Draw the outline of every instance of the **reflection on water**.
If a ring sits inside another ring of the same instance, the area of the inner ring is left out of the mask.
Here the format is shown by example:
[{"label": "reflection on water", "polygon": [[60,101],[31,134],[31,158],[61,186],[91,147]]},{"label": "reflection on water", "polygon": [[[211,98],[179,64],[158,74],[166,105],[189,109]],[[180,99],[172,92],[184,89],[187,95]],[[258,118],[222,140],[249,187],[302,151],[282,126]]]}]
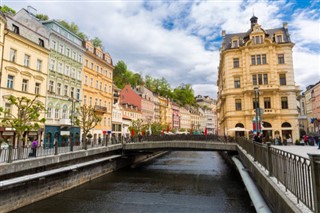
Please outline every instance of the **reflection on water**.
[{"label": "reflection on water", "polygon": [[218,153],[214,152],[172,152],[155,160],[151,164],[136,168],[126,168],[99,178],[81,186],[55,196],[20,209],[15,212],[101,212],[124,213],[160,213],[164,212],[185,213],[189,212],[194,213],[214,212],[221,213],[226,212],[230,213],[241,212],[255,212],[241,179],[236,171],[225,163]]}]

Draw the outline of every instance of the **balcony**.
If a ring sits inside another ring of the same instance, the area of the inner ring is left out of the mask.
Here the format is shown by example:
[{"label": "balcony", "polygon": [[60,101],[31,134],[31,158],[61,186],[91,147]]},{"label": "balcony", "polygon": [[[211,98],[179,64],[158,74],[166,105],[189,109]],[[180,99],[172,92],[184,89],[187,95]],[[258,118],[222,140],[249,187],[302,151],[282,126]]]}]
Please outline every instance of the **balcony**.
[{"label": "balcony", "polygon": [[95,104],[94,109],[96,112],[106,113],[107,111],[107,107],[102,106],[98,105],[96,105]]},{"label": "balcony", "polygon": [[63,119],[62,118],[59,120],[59,124],[62,125],[71,125],[71,120],[69,118]]}]

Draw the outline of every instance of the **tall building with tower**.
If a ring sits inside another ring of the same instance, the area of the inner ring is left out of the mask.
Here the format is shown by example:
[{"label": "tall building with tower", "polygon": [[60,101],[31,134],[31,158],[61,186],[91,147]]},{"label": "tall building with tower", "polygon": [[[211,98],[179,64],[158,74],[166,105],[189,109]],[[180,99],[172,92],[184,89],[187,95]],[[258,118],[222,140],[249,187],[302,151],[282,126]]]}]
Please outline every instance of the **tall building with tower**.
[{"label": "tall building with tower", "polygon": [[219,118],[220,134],[233,136],[237,135],[242,136],[246,136],[249,130],[263,132],[267,140],[271,137],[274,138],[279,131],[279,136],[293,138],[293,141],[299,137],[299,133],[298,114],[296,100],[300,91],[294,80],[294,74],[292,52],[294,45],[291,40],[289,35],[287,23],[283,23],[283,27],[272,29],[263,29],[258,23],[258,18],[254,16],[250,19],[250,27],[247,32],[231,34],[222,31],[223,42],[220,52],[220,59],[217,84],[218,86],[218,97],[217,110],[219,114]]}]

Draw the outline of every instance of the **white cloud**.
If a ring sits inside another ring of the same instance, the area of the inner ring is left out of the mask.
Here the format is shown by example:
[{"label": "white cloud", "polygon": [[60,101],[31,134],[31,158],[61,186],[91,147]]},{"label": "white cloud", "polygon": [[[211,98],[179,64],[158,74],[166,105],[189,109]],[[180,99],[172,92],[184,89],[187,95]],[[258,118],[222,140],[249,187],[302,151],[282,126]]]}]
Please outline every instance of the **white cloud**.
[{"label": "white cloud", "polygon": [[[3,3],[18,10],[29,5],[35,6],[39,13],[47,14],[50,18],[61,19],[76,23],[84,33],[88,34],[91,38],[98,37],[102,40],[106,51],[110,53],[114,61],[123,60],[127,63],[129,69],[144,75],[148,74],[157,78],[165,77],[173,88],[183,83],[192,84],[196,94],[216,96],[217,68],[219,64],[219,49],[221,45],[221,30],[225,29],[227,33],[246,32],[250,26],[250,19],[254,10],[255,15],[259,18],[258,22],[266,29],[281,27],[283,20],[289,21],[289,30],[292,39],[296,44],[294,50],[294,65],[297,84],[305,86],[318,81],[320,69],[319,61],[319,50],[312,49],[312,44],[319,45],[320,37],[318,8],[314,6],[292,11],[296,3],[284,0],[280,1],[174,1],[97,1],[93,2],[83,1],[77,3],[65,1],[66,2],[57,2],[51,1],[41,2],[27,1],[21,2],[3,1]],[[164,21],[173,25],[171,29],[166,29],[162,26]]]}]

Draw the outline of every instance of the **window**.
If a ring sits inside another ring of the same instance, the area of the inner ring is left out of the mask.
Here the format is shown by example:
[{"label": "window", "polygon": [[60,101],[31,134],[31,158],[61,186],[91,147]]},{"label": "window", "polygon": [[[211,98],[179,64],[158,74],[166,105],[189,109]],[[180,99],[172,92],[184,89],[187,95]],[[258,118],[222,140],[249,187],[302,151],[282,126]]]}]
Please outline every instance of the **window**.
[{"label": "window", "polygon": [[105,84],[104,87],[104,92],[107,92],[107,84]]},{"label": "window", "polygon": [[71,77],[74,78],[75,78],[75,68],[72,68],[71,71]]},{"label": "window", "polygon": [[93,87],[93,78],[90,78],[90,86]]},{"label": "window", "polygon": [[98,105],[98,100],[99,99],[95,98],[95,105]]},{"label": "window", "polygon": [[85,76],[84,80],[84,84],[87,85],[87,82],[88,76]]},{"label": "window", "polygon": [[266,54],[260,54],[262,55],[258,54],[260,55],[252,55],[251,58],[251,65],[254,65],[267,64],[267,61]]},{"label": "window", "polygon": [[71,87],[70,91],[70,95],[73,99],[74,95],[74,87]]},{"label": "window", "polygon": [[81,71],[78,71],[77,79],[80,80],[81,80]]},{"label": "window", "polygon": [[283,42],[282,35],[277,35],[276,38],[276,42],[278,43],[282,43]]},{"label": "window", "polygon": [[267,85],[268,83],[268,74],[255,74],[257,75],[252,75],[252,81],[253,85],[264,85],[262,84]]},{"label": "window", "polygon": [[108,118],[108,123],[109,127],[111,124],[111,120],[112,119]]},{"label": "window", "polygon": [[232,46],[233,48],[237,48],[239,45],[238,44],[238,40],[233,40],[232,42]]},{"label": "window", "polygon": [[92,96],[91,98],[90,96],[89,101],[90,106],[92,106]]},{"label": "window", "polygon": [[233,58],[233,67],[235,68],[239,68],[239,58]]},{"label": "window", "polygon": [[100,82],[100,90],[102,90],[102,82]]},{"label": "window", "polygon": [[23,79],[22,82],[22,90],[23,92],[27,92],[28,80],[27,79]]},{"label": "window", "polygon": [[66,65],[65,71],[65,75],[69,76],[70,68],[70,67]]},{"label": "window", "polygon": [[87,101],[87,96],[85,94],[83,99],[84,105],[88,104],[86,103]]},{"label": "window", "polygon": [[55,68],[55,61],[56,60],[52,59],[50,61],[50,70],[53,70],[54,72]]},{"label": "window", "polygon": [[11,104],[9,103],[5,103],[5,107],[4,112],[5,110],[4,115],[4,117],[9,117],[11,112]]},{"label": "window", "polygon": [[76,94],[76,99],[80,100],[80,89],[75,90],[77,91]]},{"label": "window", "polygon": [[284,54],[278,54],[278,64],[284,64]]},{"label": "window", "polygon": [[106,126],[106,117],[104,117],[104,126]]},{"label": "window", "polygon": [[10,56],[9,60],[12,62],[16,62],[16,57],[17,51],[14,49],[10,49]]},{"label": "window", "polygon": [[12,89],[13,88],[14,80],[14,76],[10,75],[8,75],[7,85],[7,89],[8,88]]},{"label": "window", "polygon": [[64,105],[62,111],[62,119],[66,119],[67,118],[67,114],[68,108],[66,105]]},{"label": "window", "polygon": [[59,119],[60,115],[59,114],[59,109],[55,108],[55,119]]},{"label": "window", "polygon": [[38,42],[39,46],[44,47],[44,40],[40,38],[39,39],[39,44]]},{"label": "window", "polygon": [[99,85],[99,83],[97,79],[96,81],[96,89],[98,89]]},{"label": "window", "polygon": [[286,75],[284,74],[280,74],[279,77],[280,81],[280,85],[286,85]]},{"label": "window", "polygon": [[91,64],[91,68],[93,71],[94,67],[94,64],[92,62]]},{"label": "window", "polygon": [[35,94],[40,94],[40,88],[41,84],[39,83],[35,83]]},{"label": "window", "polygon": [[264,100],[264,108],[266,109],[270,109],[271,107],[271,101],[270,97],[265,97]]},{"label": "window", "polygon": [[63,73],[63,64],[60,62],[59,61],[58,67],[58,71],[59,73]]},{"label": "window", "polygon": [[97,65],[96,67],[96,71],[99,72],[99,66]]},{"label": "window", "polygon": [[264,84],[268,84],[268,74],[263,74],[264,82]]},{"label": "window", "polygon": [[19,34],[19,27],[17,25],[13,24],[12,23],[13,32],[17,34]]},{"label": "window", "polygon": [[64,95],[67,96],[68,96],[68,85],[64,85]]},{"label": "window", "polygon": [[236,88],[240,88],[240,77],[235,77],[234,80],[234,87]]},{"label": "window", "polygon": [[72,57],[75,61],[76,59],[76,52],[74,50],[72,53]]},{"label": "window", "polygon": [[24,66],[29,67],[30,63],[30,55],[25,54],[24,59]]},{"label": "window", "polygon": [[54,81],[50,80],[49,83],[49,92],[53,93],[54,83]]},{"label": "window", "polygon": [[82,55],[78,55],[78,62],[82,63]]},{"label": "window", "polygon": [[68,48],[66,48],[66,56],[70,57],[70,49]]},{"label": "window", "polygon": [[287,97],[281,97],[281,103],[282,109],[288,109],[288,102]]},{"label": "window", "polygon": [[235,101],[235,105],[236,111],[241,111],[242,110],[241,103],[241,99],[236,99]]},{"label": "window", "polygon": [[61,83],[57,83],[57,95],[61,95],[61,85],[62,87]]},{"label": "window", "polygon": [[64,48],[62,44],[60,44],[59,47],[59,51],[62,55],[63,53]]},{"label": "window", "polygon": [[263,36],[261,35],[257,36],[253,36],[252,39],[253,44],[259,44],[263,43]]},{"label": "window", "polygon": [[47,118],[51,118],[52,116],[52,108],[48,107],[47,112]]},{"label": "window", "polygon": [[57,42],[53,40],[51,43],[51,48],[54,50],[56,50],[57,46]]},{"label": "window", "polygon": [[85,66],[88,67],[88,60],[86,58],[85,62]]},{"label": "window", "polygon": [[36,69],[37,71],[41,71],[42,69],[42,60],[38,59],[37,58],[37,62]]}]

